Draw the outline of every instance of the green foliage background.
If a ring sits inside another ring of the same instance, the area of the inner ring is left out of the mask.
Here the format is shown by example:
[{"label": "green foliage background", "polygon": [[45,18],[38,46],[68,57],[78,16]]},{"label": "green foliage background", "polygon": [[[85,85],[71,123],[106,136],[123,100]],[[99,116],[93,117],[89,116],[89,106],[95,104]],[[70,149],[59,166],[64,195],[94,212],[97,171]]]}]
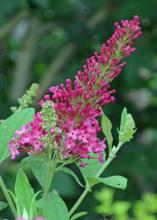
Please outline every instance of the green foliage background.
[{"label": "green foliage background", "polygon": [[[126,176],[129,181],[127,190],[123,192],[117,191],[117,198],[133,202],[140,198],[144,192],[157,192],[157,176],[156,174],[157,166],[157,101],[157,1],[155,0],[92,0],[64,0],[60,1],[54,0],[0,0],[0,119],[4,119],[10,115],[10,106],[15,105],[17,100],[33,82],[37,82],[41,85],[34,104],[35,105],[50,85],[65,81],[69,77],[73,79],[77,70],[81,69],[85,61],[95,50],[99,50],[101,44],[109,38],[114,30],[113,26],[114,22],[123,19],[130,18],[134,15],[138,14],[141,18],[143,34],[136,44],[137,50],[127,61],[127,65],[119,77],[112,84],[112,88],[117,88],[116,99],[116,103],[105,106],[104,111],[109,117],[113,123],[113,127],[118,127],[120,119],[120,113],[125,105],[133,115],[137,126],[137,132],[134,140],[123,148],[116,159],[106,171],[105,176],[120,174]],[[60,190],[61,194],[70,207],[80,194],[80,190],[69,176],[58,173],[55,179],[53,187]],[[4,179],[8,187],[13,187],[13,185],[19,164],[19,161],[12,162],[8,161],[1,165],[0,172]],[[92,192],[82,205],[81,210],[88,209],[89,214],[85,219],[95,220],[101,218],[93,212],[96,204]],[[38,183],[33,179],[31,179],[32,185],[36,188]],[[3,213],[3,217],[9,217],[8,210]],[[117,132],[115,128],[114,133],[116,138]]]}]

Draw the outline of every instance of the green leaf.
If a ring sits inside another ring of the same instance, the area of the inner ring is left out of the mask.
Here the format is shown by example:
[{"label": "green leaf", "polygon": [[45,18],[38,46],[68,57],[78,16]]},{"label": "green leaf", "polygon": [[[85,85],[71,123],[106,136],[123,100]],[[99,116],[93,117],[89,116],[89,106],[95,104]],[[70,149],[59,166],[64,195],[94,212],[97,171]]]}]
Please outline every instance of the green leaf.
[{"label": "green leaf", "polygon": [[13,136],[16,130],[20,129],[22,125],[23,125],[31,121],[32,121],[33,117],[35,113],[34,109],[32,108],[26,108],[28,109],[19,110],[17,111],[7,119],[1,124],[0,125],[0,163],[1,163],[10,156],[10,152],[8,150],[7,146],[9,142]]},{"label": "green leaf", "polygon": [[122,189],[122,190],[126,189],[127,185],[127,180],[126,178],[121,176],[116,175],[114,176],[103,178],[96,177],[94,178],[89,178],[88,180],[89,182],[92,186],[98,184],[98,183],[102,183],[109,186],[116,188]]},{"label": "green leaf", "polygon": [[131,114],[127,113],[127,109],[125,107],[124,109],[121,116],[120,130],[119,133],[119,142],[123,143],[128,142],[133,138],[133,135],[136,131],[135,126],[136,128],[134,120]]},{"label": "green leaf", "polygon": [[21,217],[25,209],[28,214],[29,215],[31,207],[31,203],[35,195],[34,196],[34,192],[32,188],[26,175],[22,169],[18,172],[16,179],[15,186],[15,192],[16,200],[17,210],[19,210],[18,217],[21,215]]},{"label": "green leaf", "polygon": [[45,182],[48,168],[47,167],[46,163],[40,158],[35,156],[31,156],[27,157],[28,158],[23,159],[22,163],[23,169],[26,166],[28,166],[32,171],[37,180],[42,187],[46,186],[45,185]]},{"label": "green leaf", "polygon": [[82,187],[84,187],[82,183],[80,181],[76,174],[70,169],[66,167],[62,167],[57,170],[59,171],[63,171],[63,172],[72,176],[78,184],[79,185]]},{"label": "green leaf", "polygon": [[107,140],[108,145],[110,150],[111,150],[113,141],[113,138],[111,130],[112,130],[112,124],[108,117],[104,114],[102,116],[101,123],[101,127],[104,134]]},{"label": "green leaf", "polygon": [[8,205],[6,202],[0,201],[0,211],[1,211],[9,206]]},{"label": "green leaf", "polygon": [[120,131],[123,131],[125,129],[125,125],[127,120],[127,110],[128,109],[124,108],[121,115],[121,120],[120,127]]},{"label": "green leaf", "polygon": [[44,197],[41,204],[42,213],[45,219],[48,220],[69,220],[68,214],[68,210],[64,202],[56,193],[52,192],[48,193],[44,196]]},{"label": "green leaf", "polygon": [[[83,159],[82,161],[87,164],[85,167],[81,167],[78,165],[79,168],[85,180],[88,181],[86,180],[90,177],[95,177],[96,174],[101,167],[102,165],[98,159]],[[105,158],[106,156],[104,151],[104,153],[104,160],[105,162]],[[91,156],[96,156],[95,154],[91,154]]]},{"label": "green leaf", "polygon": [[37,215],[37,204],[36,197],[42,192],[40,191],[36,193],[32,199],[30,205],[30,210],[29,215],[30,219],[34,219],[32,218]]},{"label": "green leaf", "polygon": [[85,212],[80,212],[73,215],[70,219],[71,220],[75,220],[86,215],[88,213],[84,211]]}]

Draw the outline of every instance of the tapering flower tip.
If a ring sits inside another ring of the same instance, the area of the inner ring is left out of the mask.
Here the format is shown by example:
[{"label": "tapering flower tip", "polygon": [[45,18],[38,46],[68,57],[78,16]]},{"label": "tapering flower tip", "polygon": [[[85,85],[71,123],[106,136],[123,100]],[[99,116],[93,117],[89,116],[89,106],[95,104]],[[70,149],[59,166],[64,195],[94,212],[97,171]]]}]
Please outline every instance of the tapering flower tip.
[{"label": "tapering flower tip", "polygon": [[140,21],[138,16],[134,16],[133,20],[122,20],[119,25],[116,21],[115,25],[116,29],[111,37],[107,42],[106,44],[103,44],[99,55],[97,52],[95,55],[99,61],[101,68],[102,72],[104,72],[105,77],[107,81],[111,81],[114,78],[120,73],[122,68],[126,63],[122,62],[120,65],[121,60],[124,58],[131,55],[132,52],[135,51],[135,47],[133,47],[134,41],[137,38],[142,34],[140,25]]}]

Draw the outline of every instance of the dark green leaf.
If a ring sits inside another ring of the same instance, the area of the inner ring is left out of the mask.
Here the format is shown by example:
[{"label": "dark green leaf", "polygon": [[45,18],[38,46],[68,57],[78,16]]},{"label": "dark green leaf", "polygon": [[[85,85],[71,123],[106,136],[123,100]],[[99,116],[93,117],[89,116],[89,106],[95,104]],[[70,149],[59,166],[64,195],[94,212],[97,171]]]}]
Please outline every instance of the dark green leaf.
[{"label": "dark green leaf", "polygon": [[43,215],[46,220],[69,220],[68,214],[68,210],[64,202],[56,193],[50,192],[51,193],[47,193],[44,197],[41,204],[42,207],[41,207]]},{"label": "dark green leaf", "polygon": [[32,199],[33,199],[35,195],[33,190],[26,175],[22,169],[18,172],[15,184],[15,193],[17,206],[17,210],[19,210],[18,216],[22,215],[24,210],[29,214],[30,212],[31,205]]},{"label": "dark green leaf", "polygon": [[116,188],[122,189],[122,190],[126,189],[127,185],[127,179],[124,177],[116,175],[117,176],[113,176],[104,178],[94,177],[96,178],[89,178],[88,180],[91,185],[95,185],[99,183],[102,183],[109,186]]},{"label": "dark green leaf", "polygon": [[33,118],[35,112],[33,108],[30,108],[26,109],[16,111],[12,116],[11,116],[3,122],[0,126],[0,163],[1,163],[6,159],[9,157],[10,153],[8,150],[7,145],[13,136],[16,130],[20,129],[22,125],[23,125],[31,121]]}]

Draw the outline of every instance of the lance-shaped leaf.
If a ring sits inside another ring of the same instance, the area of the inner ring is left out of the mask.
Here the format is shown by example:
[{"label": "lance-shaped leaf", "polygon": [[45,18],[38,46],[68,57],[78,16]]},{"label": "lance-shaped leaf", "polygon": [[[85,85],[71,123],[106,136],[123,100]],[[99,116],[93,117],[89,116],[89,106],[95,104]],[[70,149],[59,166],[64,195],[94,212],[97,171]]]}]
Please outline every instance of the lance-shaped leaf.
[{"label": "lance-shaped leaf", "polygon": [[27,109],[19,110],[17,111],[7,119],[1,124],[0,125],[0,163],[1,163],[10,156],[10,152],[8,150],[7,146],[9,142],[13,136],[16,130],[19,130],[21,127],[23,125],[31,121],[32,121],[33,117],[35,113],[34,109],[33,108],[29,108]]},{"label": "lance-shaped leaf", "polygon": [[127,185],[127,179],[125,177],[117,175],[114,176],[103,178],[98,177],[90,178],[88,180],[91,186],[95,185],[99,183],[102,183],[109,186],[116,188],[122,189],[122,190],[126,189]]},{"label": "lance-shaped leaf", "polygon": [[31,169],[35,177],[41,186],[44,187],[45,185],[46,176],[48,171],[48,168],[46,164],[41,158],[34,156],[30,156],[22,160],[22,166],[23,168],[27,167]]},{"label": "lance-shaped leaf", "polygon": [[60,196],[53,192],[49,192],[51,193],[47,193],[42,200],[42,202],[40,202],[40,208],[42,209],[42,213],[43,215],[46,220],[69,220],[68,214],[68,210],[64,202],[61,198]]},{"label": "lance-shaped leaf", "polygon": [[101,123],[101,127],[104,134],[106,138],[109,149],[111,151],[113,140],[112,131],[111,133],[112,129],[112,124],[108,117],[104,114],[102,116]]},{"label": "lance-shaped leaf", "polygon": [[34,199],[35,195],[32,187],[31,186],[27,177],[23,170],[21,169],[18,173],[16,179],[15,186],[15,190],[16,204],[18,212],[18,217],[22,216],[24,211],[28,213],[28,217],[31,209],[32,201]]}]

